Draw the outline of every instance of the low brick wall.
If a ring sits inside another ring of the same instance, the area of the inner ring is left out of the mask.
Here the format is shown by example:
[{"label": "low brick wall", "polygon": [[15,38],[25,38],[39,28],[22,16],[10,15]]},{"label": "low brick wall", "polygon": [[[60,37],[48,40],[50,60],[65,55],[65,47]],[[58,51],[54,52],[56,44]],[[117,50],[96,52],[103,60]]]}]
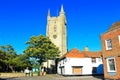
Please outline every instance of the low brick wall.
[{"label": "low brick wall", "polygon": [[[7,78],[16,77],[20,77],[25,76],[25,73],[0,73],[0,78]],[[36,72],[35,74],[34,72],[33,76],[37,76]]]}]

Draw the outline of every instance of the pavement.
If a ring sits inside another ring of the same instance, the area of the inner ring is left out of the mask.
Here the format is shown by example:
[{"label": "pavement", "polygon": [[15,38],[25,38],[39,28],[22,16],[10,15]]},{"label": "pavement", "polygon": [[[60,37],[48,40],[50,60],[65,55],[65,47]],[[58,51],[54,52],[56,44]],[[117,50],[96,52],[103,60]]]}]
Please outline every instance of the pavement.
[{"label": "pavement", "polygon": [[22,77],[10,78],[6,78],[0,79],[1,80],[104,80],[104,77],[102,76],[63,76],[56,74],[48,74],[44,76],[26,76]]}]

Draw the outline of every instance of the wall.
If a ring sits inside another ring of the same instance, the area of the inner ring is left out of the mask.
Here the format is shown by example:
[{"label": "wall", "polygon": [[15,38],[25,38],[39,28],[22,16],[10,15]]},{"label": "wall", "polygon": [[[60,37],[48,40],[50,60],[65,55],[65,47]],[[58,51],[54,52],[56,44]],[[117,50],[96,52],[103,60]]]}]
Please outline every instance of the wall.
[{"label": "wall", "polygon": [[[115,79],[120,78],[120,57],[118,57],[120,54],[120,44],[119,40],[118,35],[120,35],[120,29],[118,29],[108,32],[105,33],[101,35],[102,48],[102,52],[104,65],[104,74],[105,78],[110,78]],[[116,75],[114,76],[109,75],[107,69],[107,65],[106,58],[109,57],[115,57],[116,72]],[[112,49],[110,50],[106,50],[105,40],[109,40],[107,39],[112,39]]]},{"label": "wall", "polygon": [[72,67],[75,66],[81,66],[82,68],[82,75],[86,75],[87,73],[87,75],[92,74],[92,67],[97,67],[97,73],[99,74],[103,74],[103,68],[102,64],[103,66],[102,61],[99,57],[99,60],[97,57],[96,62],[97,63],[92,63],[91,60],[91,58],[67,58],[62,60],[61,60],[60,64],[58,64],[58,74],[60,74],[60,67],[59,69],[60,66],[64,66],[64,70],[66,70],[61,72],[64,72],[63,75],[74,75],[73,72]]}]

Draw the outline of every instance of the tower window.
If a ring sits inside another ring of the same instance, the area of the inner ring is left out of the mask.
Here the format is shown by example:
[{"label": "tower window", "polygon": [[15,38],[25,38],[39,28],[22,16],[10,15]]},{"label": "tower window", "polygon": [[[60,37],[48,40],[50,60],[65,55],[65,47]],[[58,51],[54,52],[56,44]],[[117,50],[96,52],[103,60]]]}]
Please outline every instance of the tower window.
[{"label": "tower window", "polygon": [[54,26],[54,32],[58,31],[57,30],[56,26]]}]

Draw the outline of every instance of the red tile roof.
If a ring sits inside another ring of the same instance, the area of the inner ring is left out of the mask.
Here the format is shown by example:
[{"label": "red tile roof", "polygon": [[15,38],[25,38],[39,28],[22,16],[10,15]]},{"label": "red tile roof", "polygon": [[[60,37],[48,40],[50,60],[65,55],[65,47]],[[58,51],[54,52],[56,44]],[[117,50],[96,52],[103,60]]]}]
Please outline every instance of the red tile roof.
[{"label": "red tile roof", "polygon": [[85,56],[82,54],[81,53],[77,48],[75,48],[73,49],[69,52],[60,57],[61,59],[65,57],[74,58],[83,58]]},{"label": "red tile roof", "polygon": [[84,51],[83,53],[85,57],[101,57],[101,53],[102,54],[99,50],[99,52],[94,52]]},{"label": "red tile roof", "polygon": [[84,54],[83,54],[77,49],[75,48],[72,50],[67,54],[66,53],[66,57],[75,58],[84,58]]},{"label": "red tile roof", "polygon": [[79,58],[92,57],[100,57],[101,56],[101,52],[94,52],[84,51],[82,52],[80,51],[76,48],[73,49],[69,52],[62,56],[61,58],[67,57],[72,58]]}]

